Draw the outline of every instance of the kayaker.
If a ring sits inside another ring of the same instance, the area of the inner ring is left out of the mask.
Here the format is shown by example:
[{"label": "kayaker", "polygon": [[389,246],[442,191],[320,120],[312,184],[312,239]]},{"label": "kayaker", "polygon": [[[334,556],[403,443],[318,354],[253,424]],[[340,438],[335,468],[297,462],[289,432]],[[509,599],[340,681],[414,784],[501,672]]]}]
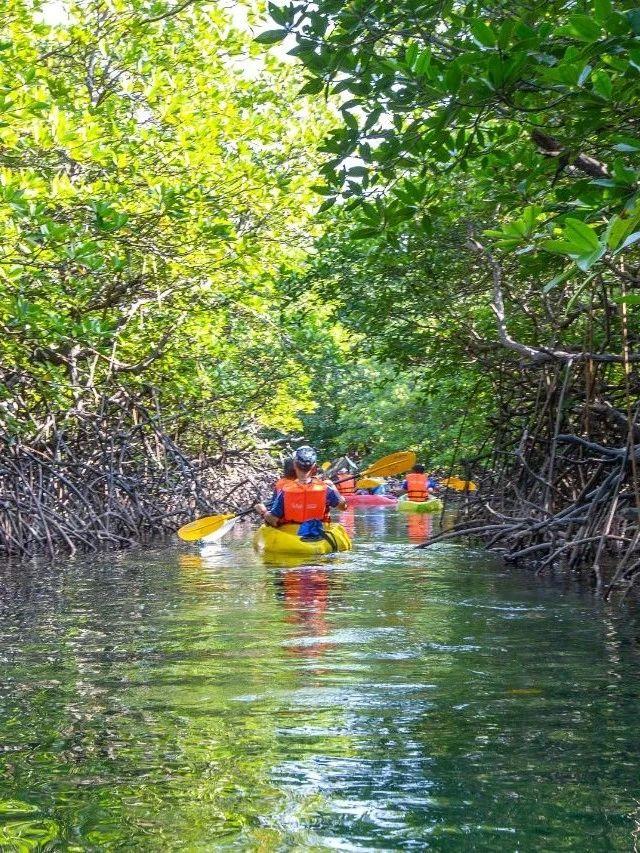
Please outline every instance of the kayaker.
[{"label": "kayaker", "polygon": [[425,465],[417,464],[413,466],[412,470],[406,477],[401,486],[402,492],[406,492],[409,501],[422,502],[427,500],[429,495],[429,482],[428,477],[425,472]]},{"label": "kayaker", "polygon": [[338,471],[336,480],[334,484],[336,488],[341,495],[356,494],[356,480],[355,476],[350,474],[348,468],[344,467]]},{"label": "kayaker", "polygon": [[288,457],[284,460],[282,476],[278,479],[274,485],[272,495],[270,500],[268,503],[269,507],[273,506],[278,494],[286,483],[295,481],[296,475],[293,459],[294,458]]},{"label": "kayaker", "polygon": [[292,457],[287,457],[284,462],[283,467],[283,474],[276,482],[274,486],[274,498],[276,493],[280,491],[285,483],[295,480],[297,475],[295,469],[294,462]]},{"label": "kayaker", "polygon": [[263,503],[256,504],[255,508],[266,524],[275,527],[292,522],[301,526],[297,534],[302,538],[321,538],[324,530],[323,521],[327,518],[330,509],[336,507],[342,509],[346,509],[346,502],[332,483],[319,481],[314,475],[318,456],[314,449],[308,446],[303,446],[297,449],[293,457],[293,463],[296,475],[296,480],[285,481],[269,511]]}]

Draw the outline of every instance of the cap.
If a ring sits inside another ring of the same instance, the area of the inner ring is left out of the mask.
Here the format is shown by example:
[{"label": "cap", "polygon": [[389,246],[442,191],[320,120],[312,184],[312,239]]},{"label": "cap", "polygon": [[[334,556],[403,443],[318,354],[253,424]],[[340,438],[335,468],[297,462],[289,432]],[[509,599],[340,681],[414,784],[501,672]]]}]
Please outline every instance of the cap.
[{"label": "cap", "polygon": [[310,470],[317,461],[317,455],[315,450],[309,446],[301,446],[294,452],[294,461],[302,470]]}]

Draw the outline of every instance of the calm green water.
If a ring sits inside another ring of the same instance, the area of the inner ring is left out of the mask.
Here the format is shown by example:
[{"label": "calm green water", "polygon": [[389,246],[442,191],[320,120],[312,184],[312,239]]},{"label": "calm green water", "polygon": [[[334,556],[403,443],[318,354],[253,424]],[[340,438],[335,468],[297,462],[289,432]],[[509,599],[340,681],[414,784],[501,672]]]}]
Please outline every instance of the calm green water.
[{"label": "calm green water", "polygon": [[505,571],[479,552],[444,544],[425,552],[412,548],[427,524],[384,509],[346,518],[356,528],[358,547],[354,553],[302,566],[267,565],[253,554],[242,531],[219,553],[205,559],[183,546],[72,561],[53,567],[5,568],[0,573],[0,850],[550,850],[635,850],[640,834],[639,722],[640,658],[637,624],[577,593]]}]

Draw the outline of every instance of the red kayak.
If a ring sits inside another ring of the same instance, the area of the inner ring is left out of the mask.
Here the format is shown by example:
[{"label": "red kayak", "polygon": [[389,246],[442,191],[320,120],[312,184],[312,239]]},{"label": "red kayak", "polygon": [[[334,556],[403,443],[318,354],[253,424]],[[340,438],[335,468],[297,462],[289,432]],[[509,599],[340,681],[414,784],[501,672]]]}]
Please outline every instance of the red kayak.
[{"label": "red kayak", "polygon": [[397,499],[386,495],[378,494],[349,494],[344,496],[345,499],[348,505],[356,506],[360,505],[379,506],[395,506],[397,503]]}]

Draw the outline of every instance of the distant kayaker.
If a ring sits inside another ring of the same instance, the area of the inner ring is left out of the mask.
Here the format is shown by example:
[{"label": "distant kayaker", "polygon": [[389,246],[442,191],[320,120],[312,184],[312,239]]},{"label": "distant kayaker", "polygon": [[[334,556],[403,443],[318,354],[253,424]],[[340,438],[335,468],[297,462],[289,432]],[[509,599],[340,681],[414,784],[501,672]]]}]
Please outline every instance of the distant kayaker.
[{"label": "distant kayaker", "polygon": [[358,489],[358,494],[382,495],[386,495],[388,490],[387,485],[383,478],[372,478],[379,481],[376,485],[363,489]]},{"label": "distant kayaker", "polygon": [[308,446],[303,446],[297,449],[293,457],[293,462],[296,479],[285,481],[269,511],[263,503],[255,504],[255,509],[262,517],[266,524],[275,527],[293,522],[301,525],[298,534],[302,537],[322,536],[323,521],[328,519],[330,509],[336,507],[342,509],[346,509],[346,502],[332,483],[320,481],[314,476],[316,468],[317,455],[314,449]]},{"label": "distant kayaker", "polygon": [[430,489],[429,484],[429,479],[425,471],[425,465],[417,464],[413,466],[412,470],[406,477],[401,486],[402,492],[406,492],[408,500],[418,502],[427,501]]},{"label": "distant kayaker", "polygon": [[348,468],[344,467],[338,471],[334,486],[341,495],[356,494],[356,479],[354,475],[350,474]]}]

